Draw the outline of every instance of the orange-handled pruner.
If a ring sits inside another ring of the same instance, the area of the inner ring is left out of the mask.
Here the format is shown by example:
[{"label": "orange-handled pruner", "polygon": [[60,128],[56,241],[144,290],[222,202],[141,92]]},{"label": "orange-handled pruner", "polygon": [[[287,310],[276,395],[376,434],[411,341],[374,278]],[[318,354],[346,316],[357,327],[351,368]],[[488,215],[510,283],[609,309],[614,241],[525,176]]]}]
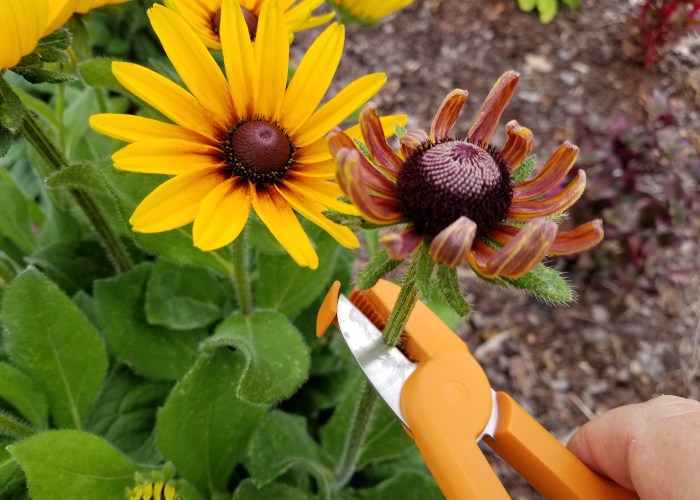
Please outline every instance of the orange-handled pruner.
[{"label": "orange-handled pruner", "polygon": [[338,326],[353,355],[373,386],[398,417],[416,444],[430,471],[448,500],[505,499],[510,497],[476,444],[481,438],[503,458],[543,496],[555,499],[635,499],[637,495],[590,470],[507,394],[493,391],[485,373],[462,340],[423,303],[418,302],[406,325],[400,349],[385,345],[381,332],[398,297],[399,286],[381,279],[373,288],[365,290],[354,290],[349,297],[339,294],[340,282],[334,283],[319,311],[317,322],[317,336],[322,336],[332,322]]}]

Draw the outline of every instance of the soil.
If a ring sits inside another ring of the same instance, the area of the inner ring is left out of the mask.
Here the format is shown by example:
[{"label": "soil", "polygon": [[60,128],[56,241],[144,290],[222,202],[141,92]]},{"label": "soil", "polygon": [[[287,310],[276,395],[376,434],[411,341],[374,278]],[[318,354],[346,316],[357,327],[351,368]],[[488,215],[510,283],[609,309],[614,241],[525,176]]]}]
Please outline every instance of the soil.
[{"label": "soil", "polygon": [[[493,288],[475,279],[468,269],[460,269],[462,284],[475,309],[460,331],[497,389],[507,391],[558,438],[564,439],[580,425],[611,408],[668,394],[700,399],[700,205],[697,201],[700,181],[700,38],[687,37],[666,48],[660,60],[647,70],[637,61],[635,17],[640,2],[587,0],[577,12],[563,8],[553,23],[542,26],[535,15],[520,12],[516,0],[420,0],[373,27],[349,26],[344,57],[337,74],[336,90],[363,73],[385,71],[389,82],[374,100],[383,113],[409,113],[409,128],[428,128],[443,97],[455,87],[469,89],[469,100],[455,131],[463,136],[487,92],[501,73],[512,68],[521,73],[520,85],[501,122],[513,119],[533,130],[540,163],[565,139],[583,147],[579,164],[588,171],[588,192],[571,215],[574,220],[605,219],[607,237],[605,243],[582,257],[553,259],[548,264],[565,271],[577,294],[577,301],[563,308],[548,304],[520,292]],[[538,498],[537,494],[501,460],[488,454],[513,498]],[[632,166],[620,153],[615,128],[599,125],[616,121],[626,124],[623,136],[641,140]],[[652,207],[652,224],[643,226],[640,212]],[[493,141],[502,145],[505,134],[503,124]],[[669,208],[680,200],[684,208],[680,216]],[[657,127],[660,116],[674,116],[664,127]],[[629,179],[635,173],[632,189],[619,178]],[[663,142],[678,146],[672,152]],[[617,155],[625,161],[610,162]]]}]

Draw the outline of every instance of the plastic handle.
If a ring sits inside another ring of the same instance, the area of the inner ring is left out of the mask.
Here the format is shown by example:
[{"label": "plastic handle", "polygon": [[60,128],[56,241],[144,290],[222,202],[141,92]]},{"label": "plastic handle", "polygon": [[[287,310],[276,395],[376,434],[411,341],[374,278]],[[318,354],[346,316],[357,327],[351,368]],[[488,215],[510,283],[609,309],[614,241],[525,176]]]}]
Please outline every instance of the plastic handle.
[{"label": "plastic handle", "polygon": [[483,440],[505,460],[541,494],[547,498],[569,500],[610,499],[638,499],[636,494],[598,475],[584,465],[580,460],[534,419],[507,394],[500,391],[497,395],[499,418],[498,428],[493,439],[487,436]]}]

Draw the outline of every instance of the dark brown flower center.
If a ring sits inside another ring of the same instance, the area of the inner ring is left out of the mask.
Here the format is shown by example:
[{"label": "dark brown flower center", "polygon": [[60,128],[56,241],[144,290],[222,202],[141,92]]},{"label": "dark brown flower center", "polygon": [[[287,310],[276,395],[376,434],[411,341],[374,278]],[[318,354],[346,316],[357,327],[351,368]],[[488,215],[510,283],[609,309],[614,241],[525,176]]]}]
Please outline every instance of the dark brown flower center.
[{"label": "dark brown flower center", "polygon": [[[243,7],[241,7],[244,19],[247,25],[251,40],[255,40],[257,32],[258,22],[258,17],[251,11]],[[212,16],[210,20],[210,26],[217,36],[220,34],[221,15],[221,11],[219,8]]]},{"label": "dark brown flower center", "polygon": [[244,177],[254,183],[272,183],[284,179],[287,173],[294,163],[295,149],[288,135],[276,124],[263,120],[255,119],[242,122],[227,132],[222,142],[223,154],[223,159],[232,175]]},{"label": "dark brown flower center", "polygon": [[441,143],[427,146],[415,152],[407,159],[398,176],[399,196],[407,216],[421,232],[434,236],[462,216],[466,216],[477,224],[477,235],[484,236],[506,218],[512,200],[513,190],[507,167],[499,158],[496,151],[487,151],[474,144],[463,141],[451,139]]}]

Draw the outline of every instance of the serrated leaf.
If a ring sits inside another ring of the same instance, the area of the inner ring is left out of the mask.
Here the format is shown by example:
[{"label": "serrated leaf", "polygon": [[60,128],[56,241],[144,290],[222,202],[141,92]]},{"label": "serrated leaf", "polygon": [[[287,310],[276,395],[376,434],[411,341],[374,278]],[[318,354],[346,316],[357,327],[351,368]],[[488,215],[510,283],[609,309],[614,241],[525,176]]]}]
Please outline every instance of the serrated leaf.
[{"label": "serrated leaf", "polygon": [[327,491],[330,472],[325,467],[325,462],[322,457],[320,448],[307,432],[305,418],[288,414],[279,410],[275,410],[268,414],[253,434],[247,448],[245,464],[256,485],[263,486],[268,484],[285,472],[292,468],[299,468],[308,472],[314,476],[319,484],[319,489]]},{"label": "serrated leaf", "polygon": [[26,475],[30,494],[33,500],[55,500],[58,494],[62,500],[83,500],[87,498],[96,498],[113,499],[124,498],[124,491],[133,484],[133,476],[138,469],[136,464],[131,461],[101,438],[88,433],[70,430],[59,430],[40,433],[10,446],[9,451],[19,462]]},{"label": "serrated leaf", "polygon": [[353,491],[353,498],[359,500],[383,500],[389,498],[394,498],[404,500],[429,500],[434,499],[436,500],[445,499],[434,479],[428,475],[412,471],[401,472],[386,480],[373,488],[362,489]]},{"label": "serrated leaf", "polygon": [[46,180],[46,184],[50,187],[54,188],[63,187],[75,187],[97,192],[102,193],[108,190],[107,182],[101,169],[92,163],[75,163],[50,175]]},{"label": "serrated leaf", "polygon": [[388,273],[396,268],[403,261],[391,259],[386,251],[382,247],[374,256],[366,266],[357,279],[356,286],[360,289],[365,289],[370,288],[375,285],[378,280],[382,278]]},{"label": "serrated leaf", "polygon": [[156,463],[163,459],[156,452],[152,436],[156,420],[156,411],[163,403],[171,390],[171,384],[150,382],[134,375],[123,366],[119,366],[108,376],[85,424],[86,429],[103,437],[113,445],[134,460],[143,463]]},{"label": "serrated leaf", "polygon": [[308,500],[314,497],[301,490],[283,483],[274,482],[258,488],[252,480],[247,479],[240,483],[234,493],[232,500],[268,500],[274,498],[288,500]]},{"label": "serrated leaf", "polygon": [[440,294],[451,308],[462,317],[468,318],[471,312],[471,306],[464,298],[461,293],[459,287],[456,269],[441,265],[438,268],[437,276],[438,290]]},{"label": "serrated leaf", "polygon": [[7,351],[14,364],[33,378],[49,398],[51,414],[57,425],[67,428],[80,428],[88,411],[92,405],[106,372],[107,360],[106,352],[98,334],[88,321],[69,299],[47,278],[37,270],[31,269],[19,275],[8,288],[2,306],[2,321],[5,328],[5,339]]},{"label": "serrated leaf", "polygon": [[291,396],[308,377],[310,361],[309,350],[300,333],[287,317],[275,311],[258,310],[249,315],[235,314],[224,321],[216,330],[216,334],[201,345],[204,350],[210,351],[222,346],[235,347],[243,353],[246,359],[246,365],[243,376],[237,391],[242,398],[255,403],[264,404],[279,402]]},{"label": "serrated leaf", "polygon": [[147,284],[145,308],[147,320],[151,325],[160,325],[176,330],[183,330],[204,327],[221,318],[224,295],[221,284],[214,274],[205,269],[200,269],[175,265],[163,259],[158,259],[153,267]]},{"label": "serrated leaf", "polygon": [[84,61],[80,64],[78,69],[85,83],[93,87],[103,87],[116,92],[125,93],[126,91],[122,85],[117,80],[114,76],[112,70],[112,64],[114,60],[106,58],[95,58]]},{"label": "serrated leaf", "polygon": [[16,409],[20,415],[26,419],[39,429],[44,429],[48,427],[49,402],[45,393],[37,383],[29,376],[8,363],[0,362],[0,398],[6,401]]},{"label": "serrated leaf", "polygon": [[12,89],[2,76],[0,76],[0,125],[13,133],[17,132],[20,128],[24,117],[24,109],[21,101],[19,97]]},{"label": "serrated leaf", "polygon": [[521,165],[517,167],[511,175],[511,182],[514,183],[523,182],[529,178],[536,165],[536,155],[531,155],[525,159]]},{"label": "serrated leaf", "polygon": [[135,373],[153,380],[177,380],[191,367],[197,357],[197,345],[208,334],[203,330],[173,331],[160,326],[149,325],[145,320],[144,306],[147,281],[150,273],[151,265],[145,263],[139,265],[129,272],[116,277],[95,282],[94,289],[98,317],[102,325],[105,339],[113,354],[132,368]]},{"label": "serrated leaf", "polygon": [[200,358],[190,371],[175,387],[158,415],[156,430],[157,443],[164,456],[175,464],[181,476],[186,479],[201,491],[211,493],[218,490],[225,491],[228,479],[237,463],[241,460],[252,431],[266,413],[266,407],[249,403],[236,396],[236,388],[244,366],[243,357],[238,353],[225,349],[219,349],[211,355]]},{"label": "serrated leaf", "polygon": [[574,298],[571,288],[565,280],[557,271],[542,264],[540,264],[532,271],[519,278],[512,278],[500,277],[501,280],[511,286],[531,292],[536,296],[550,302],[559,303],[563,303],[570,302]]},{"label": "serrated leaf", "polygon": [[279,256],[267,256],[259,261],[259,277],[255,284],[257,305],[262,308],[274,309],[292,318],[307,307],[320,295],[326,292],[334,272],[336,262],[341,254],[349,251],[341,246],[325,232],[315,228],[309,228],[308,233],[316,244],[316,249],[319,259],[319,269],[313,270],[299,266],[286,254]]}]

